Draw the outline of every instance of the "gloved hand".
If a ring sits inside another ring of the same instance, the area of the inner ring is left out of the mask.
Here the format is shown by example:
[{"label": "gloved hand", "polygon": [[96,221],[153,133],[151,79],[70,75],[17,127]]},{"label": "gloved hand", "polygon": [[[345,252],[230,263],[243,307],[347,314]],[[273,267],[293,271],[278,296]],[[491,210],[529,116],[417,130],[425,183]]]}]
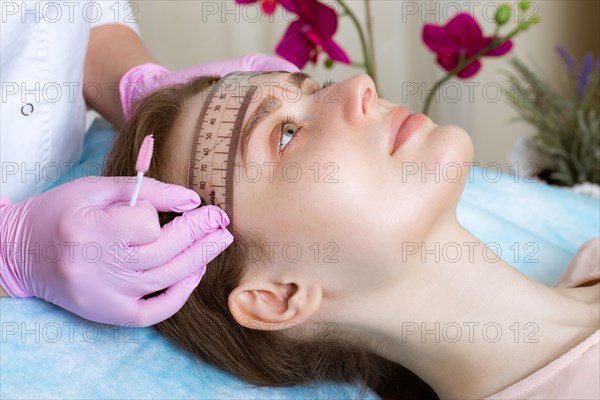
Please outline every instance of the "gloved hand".
[{"label": "gloved hand", "polygon": [[160,87],[184,83],[195,77],[213,75],[223,76],[229,73],[239,71],[282,71],[295,72],[299,71],[298,67],[281,58],[256,53],[239,58],[198,65],[183,70],[172,72],[159,65],[151,63],[143,64],[135,67],[124,74],[120,81],[119,88],[122,107],[126,121],[130,119],[133,105],[140,99]]},{"label": "gloved hand", "polygon": [[[194,209],[201,204],[198,194],[191,190],[144,177],[136,206],[128,206],[135,182],[135,177],[84,177],[56,187],[44,193],[15,204],[4,198],[0,202],[0,283],[11,297],[38,297],[93,321],[124,326],[132,323],[142,327],[152,325],[170,317],[181,308],[201,279],[208,263],[229,245],[234,238],[225,227],[230,223],[227,215],[217,207],[211,205]],[[161,228],[156,210],[185,212]],[[165,293],[145,300],[141,297],[169,287]]]}]

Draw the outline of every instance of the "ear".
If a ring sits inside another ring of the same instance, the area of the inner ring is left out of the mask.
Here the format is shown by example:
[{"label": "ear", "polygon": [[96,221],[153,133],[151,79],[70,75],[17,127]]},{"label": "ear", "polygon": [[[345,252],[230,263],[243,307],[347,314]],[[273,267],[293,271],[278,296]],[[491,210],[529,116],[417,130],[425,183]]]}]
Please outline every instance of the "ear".
[{"label": "ear", "polygon": [[288,328],[290,323],[300,324],[307,320],[321,305],[322,295],[322,287],[314,282],[290,283],[284,283],[249,281],[241,284],[233,290],[228,299],[229,310],[240,325],[253,329],[266,330],[276,330]]}]

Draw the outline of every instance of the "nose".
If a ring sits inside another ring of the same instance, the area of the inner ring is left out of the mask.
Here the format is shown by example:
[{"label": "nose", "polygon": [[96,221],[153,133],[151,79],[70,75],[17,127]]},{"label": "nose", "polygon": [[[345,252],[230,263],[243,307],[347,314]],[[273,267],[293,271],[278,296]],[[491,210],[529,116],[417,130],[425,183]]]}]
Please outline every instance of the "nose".
[{"label": "nose", "polygon": [[343,81],[340,85],[340,93],[344,108],[344,114],[347,121],[354,125],[359,125],[365,122],[370,115],[370,111],[374,102],[377,98],[377,94],[374,82],[368,74],[364,73]]}]

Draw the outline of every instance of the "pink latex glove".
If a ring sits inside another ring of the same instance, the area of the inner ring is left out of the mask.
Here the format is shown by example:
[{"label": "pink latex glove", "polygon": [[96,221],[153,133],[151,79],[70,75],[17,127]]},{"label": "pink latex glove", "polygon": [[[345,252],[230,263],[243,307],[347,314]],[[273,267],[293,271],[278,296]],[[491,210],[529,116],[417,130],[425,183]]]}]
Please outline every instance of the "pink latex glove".
[{"label": "pink latex glove", "polygon": [[[144,176],[136,206],[128,206],[136,178],[128,177],[84,177],[54,188],[42,194],[14,204],[5,198],[0,198],[0,283],[11,297],[38,297],[90,320],[98,322],[119,325],[149,326],[168,318],[181,308],[201,279],[208,263],[230,244],[234,238],[225,227],[230,223],[227,216],[219,207],[207,206],[194,209],[201,204],[198,194],[181,186],[166,184]],[[161,228],[159,223],[157,211],[185,212]],[[146,300],[141,297],[166,288],[167,292]]]},{"label": "pink latex glove", "polygon": [[299,71],[298,67],[280,58],[258,53],[238,58],[194,66],[180,71],[172,72],[160,65],[149,63],[137,66],[125,73],[121,79],[119,87],[121,102],[124,114],[125,120],[129,120],[132,114],[132,106],[141,98],[160,87],[184,83],[195,77],[214,75],[223,76],[229,73],[239,71],[280,71],[295,72]]}]

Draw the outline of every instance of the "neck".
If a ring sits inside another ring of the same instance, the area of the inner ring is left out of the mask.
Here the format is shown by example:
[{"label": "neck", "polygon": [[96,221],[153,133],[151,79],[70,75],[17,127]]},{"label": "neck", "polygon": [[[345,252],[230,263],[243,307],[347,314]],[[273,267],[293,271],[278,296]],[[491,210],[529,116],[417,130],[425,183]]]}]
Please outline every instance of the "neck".
[{"label": "neck", "polygon": [[[561,289],[548,287],[525,275],[505,262],[459,224],[454,215],[421,243],[420,251],[397,266],[398,278],[383,289],[360,300],[370,302],[372,307],[361,307],[369,312],[361,317],[361,330],[372,338],[375,352],[410,369],[428,383],[441,398],[482,398],[493,394],[521,380],[565,353],[599,329],[598,298],[591,293],[599,291],[597,287]],[[457,245],[462,251],[462,257],[457,259]]]}]

